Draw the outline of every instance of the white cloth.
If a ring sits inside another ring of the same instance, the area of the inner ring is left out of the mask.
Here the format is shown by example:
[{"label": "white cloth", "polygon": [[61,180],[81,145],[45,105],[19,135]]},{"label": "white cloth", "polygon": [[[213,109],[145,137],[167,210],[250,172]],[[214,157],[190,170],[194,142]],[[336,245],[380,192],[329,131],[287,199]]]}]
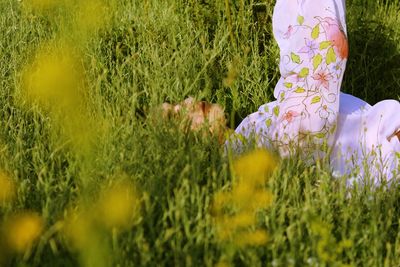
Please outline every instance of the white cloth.
[{"label": "white cloth", "polygon": [[281,76],[274,90],[274,96],[280,103],[270,112],[269,116],[278,118],[269,130],[282,155],[287,156],[291,154],[290,150],[294,143],[304,149],[306,145],[311,138],[315,146],[314,151],[325,142],[329,145],[333,144],[339,108],[339,99],[340,89],[348,55],[348,48],[345,19],[345,5],[343,0],[278,0],[274,9],[273,22],[273,32],[280,49],[280,70]]},{"label": "white cloth", "polygon": [[[332,151],[330,157],[331,167],[334,175],[337,176],[347,175],[356,178],[358,182],[368,183],[369,181],[375,184],[379,183],[383,180],[389,181],[397,175],[399,164],[400,142],[397,137],[392,135],[400,128],[400,102],[393,100],[388,100],[382,101],[372,106],[358,98],[341,92],[340,97],[340,105],[337,130],[333,140]],[[257,112],[251,114],[243,120],[236,130],[236,133],[248,139],[255,138],[258,146],[273,149],[274,145],[269,129],[266,125],[267,116],[265,110],[272,110],[279,104],[278,100],[261,106]],[[234,145],[237,150],[243,145],[242,140],[236,139],[235,143],[229,142],[230,146]],[[272,119],[271,125],[276,124],[276,119]]]},{"label": "white cloth", "polygon": [[[275,101],[261,106],[258,111],[244,119],[234,132],[247,139],[255,138],[258,146],[277,149],[283,157],[288,156],[297,151],[312,154],[314,158],[324,156],[323,145],[327,144],[331,149],[331,166],[335,175],[356,175],[358,180],[372,180],[377,183],[382,179],[390,180],[398,167],[398,158],[396,153],[400,153],[400,143],[397,137],[392,137],[396,130],[400,128],[400,105],[398,101],[392,100],[383,101],[372,107],[364,101],[350,95],[339,93],[348,55],[348,47],[346,31],[344,0],[277,0],[273,17],[273,32],[280,49],[280,69],[281,77],[274,90]],[[239,138],[234,141],[230,140],[226,143],[238,151],[243,144],[243,139]]]}]

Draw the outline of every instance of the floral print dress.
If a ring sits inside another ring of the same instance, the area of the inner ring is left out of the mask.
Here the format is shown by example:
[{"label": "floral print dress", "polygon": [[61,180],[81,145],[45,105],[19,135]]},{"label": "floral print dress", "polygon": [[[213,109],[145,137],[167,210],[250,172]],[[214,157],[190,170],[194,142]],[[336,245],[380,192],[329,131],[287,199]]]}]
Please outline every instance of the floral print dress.
[{"label": "floral print dress", "polygon": [[[227,143],[237,151],[242,149],[246,140],[254,139],[259,146],[277,149],[283,157],[299,152],[303,155],[312,155],[314,159],[325,155],[328,148],[333,148],[332,163],[335,173],[343,174],[357,163],[353,160],[350,164],[348,159],[356,153],[362,153],[363,148],[367,147],[371,152],[381,141],[373,137],[366,138],[363,128],[374,112],[378,114],[383,114],[382,105],[377,109],[370,106],[362,100],[345,94],[341,94],[340,90],[348,56],[348,46],[345,16],[345,0],[277,0],[273,17],[273,27],[274,35],[280,49],[280,72],[281,76],[274,90],[275,101],[261,106],[258,111],[245,118],[235,131],[237,137]],[[389,144],[386,157],[394,159],[394,151]],[[396,107],[400,113],[400,106],[395,100],[390,107]],[[391,172],[396,165],[391,163],[391,169],[387,169],[387,173]],[[396,148],[400,153],[400,145]],[[362,141],[368,139],[368,144]],[[375,136],[373,130],[371,136]]]},{"label": "floral print dress", "polygon": [[278,0],[274,9],[273,22],[273,29],[275,37],[280,49],[280,69],[281,77],[274,90],[274,95],[278,102],[272,109],[267,105],[260,108],[258,114],[249,115],[235,131],[247,137],[251,132],[257,132],[260,139],[269,138],[284,156],[290,154],[290,148],[300,146],[303,150],[311,145],[310,150],[319,151],[314,147],[325,144],[332,145],[335,133],[339,108],[339,94],[348,54],[348,47],[345,24],[345,8],[343,0]]}]

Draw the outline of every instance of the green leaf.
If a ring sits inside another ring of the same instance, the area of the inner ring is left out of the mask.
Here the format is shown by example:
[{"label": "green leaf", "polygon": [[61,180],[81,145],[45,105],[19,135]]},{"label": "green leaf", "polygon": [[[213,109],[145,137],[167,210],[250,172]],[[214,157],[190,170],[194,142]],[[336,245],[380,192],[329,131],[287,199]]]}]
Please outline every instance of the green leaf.
[{"label": "green leaf", "polygon": [[302,16],[298,16],[297,19],[297,23],[298,21],[299,25],[303,25],[304,21],[304,17]]},{"label": "green leaf", "polygon": [[305,68],[301,69],[301,70],[298,75],[300,78],[304,78],[308,76],[309,72],[309,68]]},{"label": "green leaf", "polygon": [[330,133],[333,134],[336,132],[336,125],[333,125],[330,130]]},{"label": "green leaf", "polygon": [[320,33],[319,24],[315,26],[312,31],[311,36],[313,39],[317,39],[318,38]]},{"label": "green leaf", "polygon": [[301,63],[300,56],[292,52],[291,55],[291,60],[295,63],[299,64]]},{"label": "green leaf", "polygon": [[319,103],[321,101],[321,97],[319,96],[317,96],[313,98],[312,97],[311,104]]},{"label": "green leaf", "polygon": [[323,58],[321,54],[316,54],[318,55],[314,56],[313,60],[314,72],[317,69],[322,62]]},{"label": "green leaf", "polygon": [[331,48],[329,48],[326,56],[326,64],[328,65],[332,63],[336,62],[336,55],[334,50],[331,46]]},{"label": "green leaf", "polygon": [[270,127],[272,123],[272,119],[268,118],[270,119],[267,119],[265,123],[267,127]]},{"label": "green leaf", "polygon": [[316,134],[315,137],[320,138],[320,139],[325,138],[326,134],[327,133],[321,133],[323,132]]},{"label": "green leaf", "polygon": [[280,112],[280,110],[279,106],[276,106],[273,108],[273,112],[276,117],[278,117]]},{"label": "green leaf", "polygon": [[293,87],[293,83],[284,83],[284,86],[287,88],[292,88]]},{"label": "green leaf", "polygon": [[331,47],[331,42],[329,41],[324,41],[320,43],[319,49],[322,50],[323,50],[329,47],[330,45]]},{"label": "green leaf", "polygon": [[293,92],[298,93],[304,93],[306,90],[303,88],[299,87]]}]

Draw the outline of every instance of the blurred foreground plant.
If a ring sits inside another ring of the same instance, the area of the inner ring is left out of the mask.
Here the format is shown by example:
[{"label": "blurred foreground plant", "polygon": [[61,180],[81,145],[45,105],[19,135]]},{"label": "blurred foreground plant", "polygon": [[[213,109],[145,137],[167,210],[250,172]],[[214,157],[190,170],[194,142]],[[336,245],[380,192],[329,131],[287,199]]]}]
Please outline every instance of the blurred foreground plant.
[{"label": "blurred foreground plant", "polygon": [[[94,189],[98,188],[94,178],[96,157],[95,148],[101,147],[102,141],[107,139],[100,136],[103,132],[105,124],[95,107],[90,105],[89,81],[85,74],[85,50],[89,42],[95,40],[99,31],[104,29],[111,21],[114,14],[112,10],[114,1],[96,0],[25,0],[21,7],[28,19],[45,18],[55,30],[53,38],[40,45],[31,60],[21,71],[21,86],[16,96],[22,107],[42,113],[51,119],[53,141],[57,143],[57,147],[63,147],[68,144],[79,165],[81,184],[82,188],[78,207],[72,205],[71,209],[63,226],[64,233],[72,248],[81,254],[81,262],[83,266],[110,266],[110,256],[108,237],[110,230],[114,231],[129,228],[136,217],[139,200],[133,185],[126,183],[110,187],[103,191],[99,200],[94,204],[90,203]],[[42,234],[43,222],[38,215],[28,213],[5,222],[4,227],[7,231],[7,246],[13,251],[22,252],[28,250],[35,240]],[[0,189],[0,203],[10,197],[10,190]],[[0,176],[0,185],[5,184],[11,186]],[[43,242],[47,242],[44,237]]]},{"label": "blurred foreground plant", "polygon": [[277,159],[265,150],[256,150],[237,159],[233,164],[233,173],[236,179],[234,180],[231,192],[219,192],[214,196],[213,209],[213,213],[215,217],[216,237],[224,249],[224,253],[221,258],[219,264],[230,264],[237,250],[249,246],[261,246],[266,244],[268,240],[268,236],[266,231],[261,229],[257,229],[257,224],[256,215],[259,210],[270,206],[272,202],[272,193],[265,188],[268,177],[278,165]]},{"label": "blurred foreground plant", "polygon": [[96,139],[96,136],[101,126],[93,120],[89,113],[86,101],[84,70],[82,66],[82,62],[79,60],[80,54],[77,50],[67,44],[54,42],[44,46],[39,50],[33,63],[27,66],[23,72],[23,91],[21,97],[22,101],[30,105],[38,106],[42,110],[46,111],[57,125],[61,129],[65,137],[71,141],[73,147],[78,154],[87,156],[90,152],[92,146]]},{"label": "blurred foreground plant", "polygon": [[70,245],[71,249],[79,253],[82,266],[112,266],[111,249],[109,239],[110,234],[112,235],[113,245],[120,232],[128,230],[138,223],[140,218],[140,208],[141,198],[135,186],[129,182],[123,181],[105,187],[101,192],[97,201],[88,203],[83,202],[74,210],[68,211],[66,216],[63,234]]},{"label": "blurred foreground plant", "polygon": [[[84,61],[85,63],[84,51],[90,41],[96,40],[99,32],[111,25],[116,5],[114,0],[107,1],[103,0],[87,0],[83,1],[73,0],[27,0],[22,2],[22,8],[33,14],[48,17],[57,30],[55,38],[40,46],[36,52],[31,64],[26,65],[22,72],[22,93],[20,99],[30,106],[34,105],[47,112],[67,139],[71,141],[76,153],[86,159],[86,163],[93,160],[88,159],[94,144],[98,142],[98,135],[104,128],[105,123],[102,123],[99,114],[94,114],[94,107],[90,107],[89,102],[88,80],[85,74]],[[59,15],[47,11],[60,9]],[[54,135],[60,135],[55,131]]]},{"label": "blurred foreground plant", "polygon": [[320,220],[315,220],[310,223],[310,229],[312,234],[315,238],[316,242],[314,244],[319,263],[323,266],[328,266],[349,267],[354,265],[343,263],[342,258],[344,252],[352,247],[353,247],[353,242],[348,239],[344,239],[339,242],[336,239],[332,234],[332,225],[324,222]]},{"label": "blurred foreground plant", "polygon": [[33,244],[40,236],[42,232],[44,226],[44,222],[42,218],[36,213],[30,212],[26,212],[14,215],[7,218],[3,225],[2,230],[2,234],[6,240],[5,245],[8,250],[20,253],[27,253],[30,249]]}]

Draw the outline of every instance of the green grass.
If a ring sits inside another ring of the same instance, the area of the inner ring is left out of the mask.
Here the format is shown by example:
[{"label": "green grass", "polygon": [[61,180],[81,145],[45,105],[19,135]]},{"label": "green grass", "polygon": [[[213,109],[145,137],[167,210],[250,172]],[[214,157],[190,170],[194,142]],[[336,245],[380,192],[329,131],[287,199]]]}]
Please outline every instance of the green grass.
[{"label": "green grass", "polygon": [[[41,44],[59,37],[64,12],[53,17],[24,15],[19,1],[1,0],[0,5],[0,30],[3,34],[0,45],[0,169],[9,172],[18,185],[18,197],[0,210],[0,221],[19,211],[30,210],[38,212],[45,219],[45,233],[25,255],[9,254],[3,264],[13,266],[75,266],[81,262],[79,254],[65,239],[61,231],[50,232],[53,226],[64,219],[67,210],[83,199],[90,203],[103,183],[111,183],[117,173],[125,173],[146,195],[142,204],[141,219],[128,230],[100,235],[110,257],[104,266],[214,266],[226,251],[226,246],[218,242],[210,212],[213,195],[223,188],[229,188],[232,181],[229,162],[217,140],[194,133],[183,133],[175,122],[165,122],[153,111],[163,101],[178,102],[190,96],[224,105],[232,127],[263,103],[273,100],[272,92],[278,77],[277,60],[279,53],[271,32],[272,1],[265,2],[266,11],[255,19],[253,12],[254,1],[230,1],[231,24],[227,18],[227,9],[224,1],[167,0],[119,1],[112,25],[89,40],[78,45],[84,56],[82,60],[88,81],[87,104],[94,120],[107,121],[108,130],[97,143],[92,154],[84,162],[58,134],[63,130],[47,112],[39,108],[21,105],[17,95],[21,89],[21,70],[33,60],[36,50]],[[269,232],[270,240],[266,245],[237,250],[233,261],[236,266],[371,266],[400,266],[400,188],[345,188],[345,182],[332,179],[327,164],[307,166],[297,159],[286,160],[267,185],[274,195],[274,203],[258,215],[259,227]],[[347,13],[350,53],[343,89],[373,104],[383,99],[400,97],[400,2],[396,0],[347,0]],[[238,74],[232,86],[226,87],[223,80],[230,74]],[[346,240],[352,241],[350,246],[340,250]]]}]

